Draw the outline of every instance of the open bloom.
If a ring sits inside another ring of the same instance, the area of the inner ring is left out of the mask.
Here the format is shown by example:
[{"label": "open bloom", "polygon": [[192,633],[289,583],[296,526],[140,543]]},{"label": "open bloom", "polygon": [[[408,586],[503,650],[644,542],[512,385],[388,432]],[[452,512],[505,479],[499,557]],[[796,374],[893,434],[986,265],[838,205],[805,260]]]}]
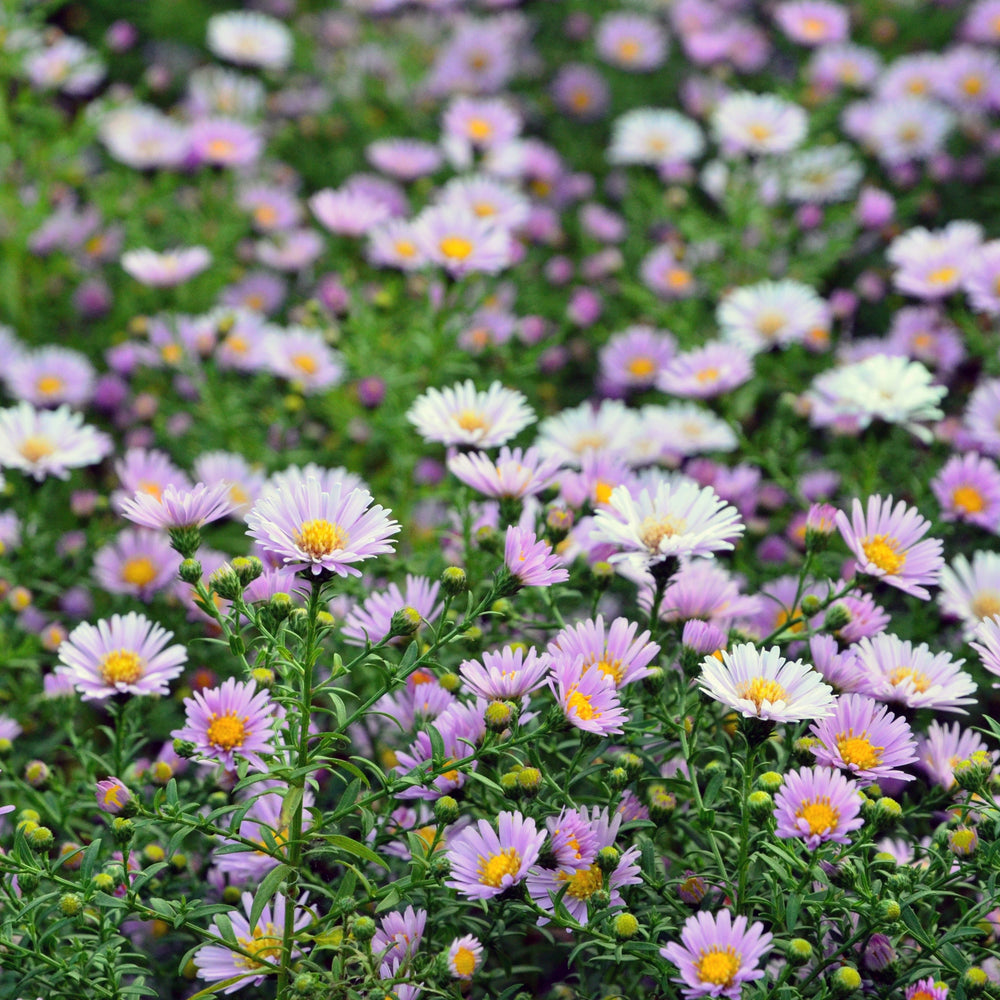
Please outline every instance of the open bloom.
[{"label": "open bloom", "polygon": [[490,700],[507,700],[516,702],[543,684],[551,666],[551,658],[544,654],[539,656],[533,647],[526,650],[521,647],[507,646],[497,652],[484,652],[479,660],[464,660],[458,669],[466,687],[478,696]]},{"label": "open bloom", "polygon": [[789,722],[820,718],[833,712],[834,696],[832,690],[812,667],[797,660],[790,661],[783,658],[778,647],[763,651],[750,642],[735,645],[732,650],[721,652],[721,661],[713,655],[704,659],[698,683],[703,693],[745,716],[778,722]]},{"label": "open bloom", "polygon": [[169,693],[168,682],[180,674],[187,657],[184,646],[167,644],[174,634],[134,611],[124,616],[118,615],[97,621],[96,625],[84,622],[76,627],[57,650],[61,665],[56,668],[56,673],[69,677],[84,699],[105,698],[119,693],[141,695]]},{"label": "open bloom", "polygon": [[482,449],[502,445],[534,421],[535,417],[524,396],[518,391],[506,388],[498,381],[493,382],[486,391],[478,391],[471,379],[442,391],[431,387],[414,402],[407,413],[407,420],[414,425],[425,441],[436,441],[449,445],[472,445]]},{"label": "open bloom", "polygon": [[293,40],[291,32],[281,21],[254,11],[232,10],[212,16],[207,24],[207,44],[213,54],[232,63],[263,69],[282,70],[286,68],[292,57]]},{"label": "open bloom", "polygon": [[628,720],[628,714],[622,707],[617,689],[606,678],[603,672],[596,666],[585,667],[583,655],[578,655],[574,659],[564,658],[555,662],[548,682],[568,722],[576,728],[602,736],[623,732],[623,723]]},{"label": "open bloom", "polygon": [[735,1000],[740,996],[743,983],[763,978],[765,972],[757,967],[771,946],[772,935],[764,931],[760,921],[749,925],[746,916],[732,917],[729,910],[722,909],[717,916],[705,911],[694,914],[687,919],[681,933],[681,943],[672,942],[660,950],[660,954],[678,967],[681,976],[674,981],[681,983],[687,1000],[705,996],[717,997],[722,996]]},{"label": "open bloom", "polygon": [[783,785],[776,795],[774,815],[777,824],[776,833],[779,838],[801,838],[809,849],[814,850],[822,843],[831,841],[842,844],[849,843],[848,833],[862,826],[860,786],[832,768],[802,768],[787,774]]},{"label": "open bloom", "polygon": [[143,284],[152,287],[171,287],[182,283],[206,269],[211,262],[211,255],[206,248],[199,246],[171,250],[161,253],[145,248],[128,251],[121,256],[121,266],[131,276]]},{"label": "open bloom", "polygon": [[548,653],[554,659],[575,659],[582,655],[585,668],[595,667],[616,689],[648,676],[651,672],[649,665],[660,651],[660,647],[650,640],[649,630],[638,633],[638,625],[623,618],[616,618],[606,630],[603,617],[599,614],[595,620],[586,620],[561,630],[549,644]]},{"label": "open bloom", "polygon": [[448,859],[451,866],[451,877],[445,884],[472,899],[487,899],[500,894],[526,877],[528,870],[537,860],[547,832],[537,830],[533,819],[524,817],[520,812],[502,812],[497,816],[497,830],[482,818],[476,825],[467,827],[455,836],[448,845]]},{"label": "open bloom", "polygon": [[537,539],[532,531],[511,524],[507,529],[505,542],[504,561],[506,572],[517,589],[526,586],[545,586],[566,581],[569,575],[559,556],[553,552],[551,546],[543,539]]},{"label": "open bloom", "polygon": [[18,469],[40,481],[51,475],[68,480],[70,469],[97,464],[113,450],[112,441],[107,435],[83,423],[83,416],[64,405],[55,410],[39,410],[24,400],[15,407],[0,410],[0,467]]},{"label": "open bloom", "polygon": [[483,946],[479,940],[472,935],[465,935],[454,940],[448,949],[447,958],[447,966],[452,977],[465,981],[470,981],[474,973],[481,963],[483,950]]},{"label": "open bloom", "polygon": [[482,494],[494,498],[521,498],[539,493],[552,483],[560,464],[557,457],[543,458],[536,448],[529,448],[525,451],[519,448],[511,449],[504,445],[496,461],[483,452],[459,453],[448,458],[448,468],[457,478]]},{"label": "open bloom", "polygon": [[273,706],[267,691],[256,692],[255,681],[239,682],[234,678],[229,678],[218,687],[194,693],[193,697],[184,699],[186,714],[185,727],[171,732],[173,738],[194,742],[198,756],[221,763],[228,770],[235,769],[237,756],[247,759],[256,770],[267,770],[260,754],[272,751]]},{"label": "open bloom", "polygon": [[392,551],[391,536],[400,531],[400,524],[389,517],[390,512],[380,505],[372,506],[372,495],[363,489],[344,490],[340,483],[331,483],[326,491],[318,479],[310,478],[299,484],[296,489],[282,490],[261,497],[247,516],[248,534],[287,565],[316,574],[326,570],[341,576],[361,576],[354,563]]},{"label": "open bloom", "polygon": [[942,543],[939,539],[921,539],[931,524],[915,509],[900,501],[894,507],[892,497],[870,496],[865,511],[859,499],[854,498],[850,522],[844,512],[838,511],[836,521],[839,531],[858,561],[857,571],[879,578],[905,592],[926,601],[930,595],[923,584],[937,584],[943,562]]},{"label": "open bloom", "polygon": [[232,496],[231,483],[221,482],[210,486],[200,482],[189,488],[168,485],[158,496],[142,489],[138,490],[133,498],[121,501],[122,515],[132,522],[151,529],[192,528],[223,518],[236,509],[237,505]]}]

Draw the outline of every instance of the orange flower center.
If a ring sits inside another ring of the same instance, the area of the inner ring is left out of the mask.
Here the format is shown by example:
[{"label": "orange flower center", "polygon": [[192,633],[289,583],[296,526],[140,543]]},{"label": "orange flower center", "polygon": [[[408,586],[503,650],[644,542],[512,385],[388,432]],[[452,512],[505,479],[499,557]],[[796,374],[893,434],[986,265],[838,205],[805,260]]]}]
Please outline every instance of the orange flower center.
[{"label": "orange flower center", "polygon": [[147,556],[138,556],[130,559],[125,562],[121,570],[121,579],[132,586],[143,587],[151,583],[156,577],[157,569],[152,559]]},{"label": "orange flower center", "polygon": [[856,736],[852,729],[847,732],[838,734],[836,738],[837,749],[843,761],[847,764],[856,766],[862,770],[868,770],[881,764],[883,747],[874,746],[864,733]]},{"label": "orange flower center", "polygon": [[443,238],[439,241],[439,249],[444,256],[451,259],[465,260],[473,251],[474,247],[472,242],[463,237],[455,235],[450,235]]},{"label": "orange flower center", "polygon": [[824,796],[815,800],[804,802],[796,812],[796,817],[805,820],[812,835],[820,835],[835,828],[839,819],[839,812],[831,806],[829,797]]},{"label": "orange flower center", "polygon": [[985,500],[981,493],[971,485],[967,484],[954,489],[952,500],[955,507],[968,513],[979,513],[985,508]]},{"label": "orange flower center", "polygon": [[247,725],[248,717],[239,718],[234,710],[222,715],[212,713],[210,723],[207,730],[207,740],[214,746],[227,750],[242,746],[248,734]]}]

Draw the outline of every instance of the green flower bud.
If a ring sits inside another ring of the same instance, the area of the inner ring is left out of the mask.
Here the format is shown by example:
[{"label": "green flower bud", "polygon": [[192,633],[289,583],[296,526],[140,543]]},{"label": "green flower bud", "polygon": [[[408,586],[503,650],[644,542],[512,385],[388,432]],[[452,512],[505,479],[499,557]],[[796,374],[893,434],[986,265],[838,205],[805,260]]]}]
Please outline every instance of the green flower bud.
[{"label": "green flower bud", "polygon": [[67,892],[60,897],[59,904],[59,909],[63,916],[68,917],[75,917],[83,910],[83,898],[79,894],[71,892]]},{"label": "green flower bud", "polygon": [[447,596],[457,596],[464,592],[468,587],[468,583],[466,573],[463,568],[456,566],[450,566],[443,571],[440,578],[441,588]]},{"label": "green flower bud", "polygon": [[662,783],[652,783],[648,789],[648,805],[651,819],[657,823],[661,823],[671,816],[676,807],[676,799]]},{"label": "green flower bud", "polygon": [[195,526],[188,527],[170,528],[168,532],[172,548],[179,553],[184,561],[181,567],[181,579],[192,584],[201,579],[201,568],[199,563],[197,577],[193,579],[187,579],[183,574],[185,564],[196,563],[194,557],[200,545],[201,537],[199,528]]},{"label": "green flower bud", "polygon": [[824,617],[823,627],[825,631],[836,633],[850,623],[852,618],[850,610],[843,603],[837,603],[828,608]]},{"label": "green flower bud", "polygon": [[37,889],[40,882],[40,876],[38,872],[33,870],[22,869],[17,873],[18,885],[23,894],[28,894]]},{"label": "green flower bud", "polygon": [[188,860],[187,856],[181,853],[172,855],[169,859],[169,862],[172,868],[178,873],[183,872],[188,868]]},{"label": "green flower bud", "polygon": [[556,505],[548,507],[545,514],[546,539],[554,546],[566,538],[573,525],[574,517],[570,509]]},{"label": "green flower bud", "polygon": [[462,682],[461,676],[451,671],[440,676],[438,680],[441,687],[454,694],[460,687]]},{"label": "green flower bud", "polygon": [[500,549],[500,538],[496,530],[487,525],[478,529],[475,535],[475,541],[478,547],[486,552],[494,554],[498,553]]},{"label": "green flower bud", "polygon": [[499,781],[500,786],[506,796],[513,798],[520,797],[521,791],[518,781],[518,774],[509,772],[500,776]]},{"label": "green flower bud", "polygon": [[976,792],[981,791],[988,779],[992,769],[992,763],[989,753],[983,750],[979,750],[956,764],[953,770],[954,780],[959,787],[969,791]]},{"label": "green flower bud", "polygon": [[129,843],[134,835],[134,824],[131,820],[121,816],[113,818],[111,825],[112,833],[115,842],[123,846]]},{"label": "green flower bud", "polygon": [[242,594],[243,587],[237,574],[231,565],[227,561],[210,575],[208,582],[209,587],[223,598],[229,600],[234,600]]},{"label": "green flower bud", "polygon": [[614,871],[617,867],[621,858],[620,852],[614,846],[608,846],[599,850],[595,859],[598,867],[603,873],[608,874]]},{"label": "green flower bud", "polygon": [[613,581],[616,574],[613,566],[609,563],[603,560],[595,563],[590,567],[590,574],[595,588],[602,592],[608,589]]},{"label": "green flower bud", "polygon": [[603,909],[610,905],[611,899],[610,893],[605,889],[601,888],[593,892],[590,897],[590,903],[593,908],[598,909]]},{"label": "green flower bud", "polygon": [[787,959],[792,966],[802,966],[809,962],[813,957],[814,952],[810,942],[802,938],[794,938],[786,945],[785,954]]},{"label": "green flower bud", "polygon": [[202,576],[202,566],[198,560],[191,558],[185,558],[179,567],[178,574],[181,580],[187,584],[194,585],[200,581]]},{"label": "green flower bud", "polygon": [[979,840],[978,833],[974,828],[966,826],[960,826],[948,832],[947,841],[950,852],[958,857],[967,857],[973,855],[978,848]]},{"label": "green flower bud", "polygon": [[292,599],[288,593],[280,592],[271,596],[268,605],[268,609],[276,622],[282,622],[289,616],[294,607]]},{"label": "green flower bud", "polygon": [[762,790],[751,792],[747,799],[747,808],[752,819],[758,822],[765,820],[773,813],[774,805],[773,797],[767,792]]},{"label": "green flower bud", "polygon": [[837,969],[831,977],[830,982],[832,990],[836,995],[845,996],[860,989],[862,982],[861,977],[857,969],[850,965],[844,965]]},{"label": "green flower bud", "polygon": [[515,723],[517,718],[517,708],[512,702],[491,701],[484,711],[484,721],[488,730],[495,733],[502,733]]},{"label": "green flower bud", "polygon": [[223,902],[232,905],[237,905],[241,899],[241,892],[239,888],[234,886],[226,886],[223,891],[222,896]]},{"label": "green flower bud", "polygon": [[803,615],[807,617],[811,617],[819,612],[821,605],[821,601],[816,595],[810,594],[806,594],[801,601],[801,610]]},{"label": "green flower bud", "polygon": [[990,983],[987,973],[980,966],[970,966],[963,974],[961,983],[967,995],[972,996],[976,996],[982,994]]},{"label": "green flower bud", "polygon": [[638,755],[631,753],[623,752],[617,756],[616,760],[617,766],[626,771],[630,779],[634,779],[642,773],[643,767],[642,759]]},{"label": "green flower bud", "polygon": [[755,782],[757,788],[772,795],[776,793],[781,787],[784,781],[784,776],[778,772],[772,771],[768,771],[759,775]]},{"label": "green flower bud", "polygon": [[821,743],[817,738],[809,736],[803,736],[793,742],[792,749],[793,755],[796,762],[804,764],[814,764],[816,759],[812,749]]},{"label": "green flower bud", "polygon": [[44,786],[50,776],[50,769],[44,761],[38,760],[33,760],[26,765],[24,775],[28,784],[35,788],[40,788]]},{"label": "green flower bud", "polygon": [[231,566],[236,573],[239,579],[241,584],[245,587],[263,574],[264,568],[262,561],[257,556],[237,556],[231,562]]},{"label": "green flower bud", "polygon": [[648,692],[654,694],[658,693],[663,688],[664,673],[661,667],[655,666],[651,666],[648,673],[641,681],[644,689]]},{"label": "green flower bud", "polygon": [[517,772],[517,784],[522,795],[526,797],[533,797],[537,795],[540,789],[542,781],[542,775],[539,769],[532,767],[526,767]]},{"label": "green flower bud", "polygon": [[54,836],[52,832],[48,827],[42,826],[34,826],[31,830],[26,832],[26,839],[31,848],[40,853],[46,852],[50,849],[54,842]]},{"label": "green flower bud", "polygon": [[889,898],[884,898],[879,900],[875,908],[873,916],[877,922],[884,924],[890,924],[899,920],[901,916],[901,908],[899,903],[895,899]]},{"label": "green flower bud", "polygon": [[271,669],[263,667],[257,667],[252,670],[250,676],[255,683],[258,690],[267,690],[273,687],[276,680],[274,672]]},{"label": "green flower bud", "polygon": [[115,889],[116,882],[113,876],[106,872],[99,872],[93,876],[91,884],[95,890],[107,893],[111,893]]},{"label": "green flower bud", "polygon": [[636,917],[632,913],[624,912],[617,915],[613,922],[613,927],[615,935],[619,940],[628,940],[634,937],[638,933],[639,927],[639,923]]},{"label": "green flower bud", "polygon": [[434,815],[437,822],[442,825],[448,825],[455,822],[459,818],[460,812],[459,804],[453,796],[441,796],[435,803],[434,808]]},{"label": "green flower bud", "polygon": [[407,606],[393,613],[390,621],[389,638],[412,636],[419,630],[422,620],[420,613],[413,607]]},{"label": "green flower bud", "polygon": [[354,918],[351,927],[351,932],[354,938],[359,941],[364,942],[370,941],[375,935],[377,928],[376,922],[369,917],[361,915]]},{"label": "green flower bud", "polygon": [[477,650],[481,647],[483,638],[483,630],[477,626],[471,626],[462,633],[461,638],[466,647],[473,651]]},{"label": "green flower bud", "polygon": [[320,980],[316,975],[308,973],[299,973],[294,979],[291,984],[291,992],[293,996],[300,997],[308,997],[312,995],[314,991],[318,989],[320,985]]},{"label": "green flower bud", "polygon": [[195,756],[197,752],[197,745],[191,741],[175,738],[172,745],[175,754],[182,759],[189,759]]},{"label": "green flower bud", "polygon": [[614,790],[621,790],[628,784],[630,780],[628,772],[623,767],[615,767],[607,774],[606,779],[609,786]]},{"label": "green flower bud", "polygon": [[512,615],[514,610],[513,605],[510,600],[505,597],[502,597],[493,602],[490,609],[493,614],[502,620],[509,620]]}]

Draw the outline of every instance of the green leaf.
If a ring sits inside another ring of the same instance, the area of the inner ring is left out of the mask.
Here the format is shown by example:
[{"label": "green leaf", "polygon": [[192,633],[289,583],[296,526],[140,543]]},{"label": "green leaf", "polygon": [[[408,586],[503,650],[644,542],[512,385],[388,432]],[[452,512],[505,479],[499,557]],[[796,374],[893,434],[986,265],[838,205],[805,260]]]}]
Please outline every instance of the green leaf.
[{"label": "green leaf", "polygon": [[323,838],[327,844],[357,858],[382,867],[388,870],[388,864],[379,855],[366,845],[360,843],[346,836],[340,835],[329,835]]},{"label": "green leaf", "polygon": [[249,925],[251,930],[257,925],[264,908],[292,869],[288,864],[280,864],[275,868],[271,870],[260,883],[255,893],[249,916]]}]

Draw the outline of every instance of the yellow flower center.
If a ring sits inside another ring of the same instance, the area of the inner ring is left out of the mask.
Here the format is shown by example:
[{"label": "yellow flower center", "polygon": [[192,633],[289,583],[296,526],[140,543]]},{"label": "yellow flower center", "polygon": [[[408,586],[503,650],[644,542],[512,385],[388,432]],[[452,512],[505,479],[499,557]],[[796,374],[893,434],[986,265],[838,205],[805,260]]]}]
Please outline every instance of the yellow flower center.
[{"label": "yellow flower center", "polygon": [[971,610],[976,617],[981,620],[991,616],[1000,614],[1000,593],[993,591],[985,591],[978,594],[971,603]]},{"label": "yellow flower center", "polygon": [[314,356],[307,354],[297,354],[290,359],[293,367],[308,375],[315,374],[318,369],[318,363]]},{"label": "yellow flower center", "polygon": [[983,81],[981,77],[974,75],[970,75],[963,80],[961,85],[963,90],[970,96],[975,96],[982,92],[983,88]]},{"label": "yellow flower center", "polygon": [[614,488],[614,485],[604,480],[599,480],[596,484],[594,490],[594,495],[596,503],[607,504],[610,500]]},{"label": "yellow flower center", "polygon": [[814,40],[823,38],[826,33],[826,25],[821,19],[813,17],[807,17],[801,22],[800,27],[801,34],[805,37]]},{"label": "yellow flower center", "polygon": [[480,201],[473,204],[472,208],[474,213],[475,214],[480,217],[490,217],[498,213],[494,205],[485,201]]},{"label": "yellow flower center", "polygon": [[898,138],[904,142],[910,143],[915,142],[920,139],[923,133],[919,125],[915,123],[908,123],[900,128],[898,132]]},{"label": "yellow flower center", "polygon": [[581,693],[577,690],[573,690],[567,699],[567,708],[574,712],[579,719],[587,721],[600,717],[602,713],[595,710],[592,705],[590,697]]},{"label": "yellow flower center", "polygon": [[583,869],[572,872],[559,872],[559,880],[568,883],[567,894],[577,899],[588,900],[594,893],[603,887],[603,874],[597,864],[591,864],[588,869]]},{"label": "yellow flower center", "polygon": [[53,375],[46,375],[37,379],[36,384],[37,391],[43,395],[49,396],[57,393],[62,390],[64,383],[62,379]]},{"label": "yellow flower center", "polygon": [[469,135],[474,139],[482,141],[487,139],[492,135],[493,129],[490,123],[484,119],[480,118],[473,118],[467,124],[467,130]]},{"label": "yellow flower center", "polygon": [[227,750],[242,746],[248,734],[247,725],[248,717],[239,718],[234,710],[222,715],[212,713],[210,723],[206,733],[208,742],[217,747]]},{"label": "yellow flower center", "polygon": [[656,367],[652,359],[647,356],[637,356],[627,363],[627,370],[633,375],[639,377],[647,377],[655,371]]},{"label": "yellow flower center", "polygon": [[741,955],[731,946],[724,949],[717,946],[707,950],[703,950],[695,966],[696,974],[701,982],[719,985],[730,985],[739,970],[741,962]]},{"label": "yellow flower center", "polygon": [[926,92],[928,84],[926,80],[922,78],[914,78],[908,82],[906,88],[911,94],[920,95]]},{"label": "yellow flower center", "polygon": [[312,558],[317,559],[346,547],[349,537],[346,531],[338,525],[324,519],[312,519],[302,523],[298,532],[293,536],[298,548]]},{"label": "yellow flower center", "polygon": [[720,375],[720,371],[717,367],[711,366],[697,372],[695,377],[697,382],[703,384],[717,381]]},{"label": "yellow flower center", "polygon": [[207,147],[208,153],[214,158],[224,158],[232,155],[235,151],[235,144],[231,141],[220,137],[211,140]]},{"label": "yellow flower center", "polygon": [[55,450],[54,445],[46,438],[39,436],[33,436],[28,438],[20,445],[19,452],[28,462],[36,462],[52,454]]},{"label": "yellow flower center", "polygon": [[874,746],[864,733],[856,736],[852,729],[845,733],[838,734],[836,738],[837,749],[843,761],[847,764],[856,766],[863,771],[876,767],[881,763],[883,747]]},{"label": "yellow flower center", "polygon": [[883,534],[869,537],[863,540],[862,546],[866,559],[888,575],[897,574],[905,564],[906,554],[899,551],[900,544],[898,539]]},{"label": "yellow flower center", "polygon": [[478,431],[487,429],[488,424],[484,416],[480,412],[469,410],[464,410],[455,417],[455,421],[462,430],[469,432]]},{"label": "yellow flower center", "polygon": [[461,977],[467,977],[471,976],[475,969],[475,955],[471,950],[461,945],[452,958],[452,964],[455,974]]},{"label": "yellow flower center", "polygon": [[632,62],[641,54],[641,46],[637,40],[630,38],[622,40],[618,46],[618,54],[625,62]]},{"label": "yellow flower center", "polygon": [[835,828],[839,819],[839,812],[831,806],[829,797],[824,796],[815,800],[804,802],[796,812],[796,817],[805,820],[808,825],[810,833],[814,835],[820,835]]},{"label": "yellow flower center", "polygon": [[586,110],[591,104],[591,96],[585,89],[576,89],[570,96],[570,104],[575,110],[580,111]]},{"label": "yellow flower center", "polygon": [[157,569],[152,559],[147,556],[138,556],[127,560],[122,567],[120,575],[124,582],[137,587],[144,587],[151,583],[156,577]]},{"label": "yellow flower center", "polygon": [[143,676],[145,664],[143,659],[136,653],[130,650],[121,649],[107,653],[101,661],[99,669],[103,680],[108,684],[115,684],[120,683],[133,684]]},{"label": "yellow flower center", "polygon": [[234,955],[235,963],[249,969],[261,968],[263,961],[274,961],[280,958],[282,947],[282,939],[278,930],[273,923],[269,922],[263,927],[254,927],[251,938],[237,937],[238,944],[251,955]]},{"label": "yellow flower center", "polygon": [[136,492],[141,492],[149,495],[160,501],[162,497],[162,485],[153,481],[141,481],[137,487]]},{"label": "yellow flower center", "polygon": [[769,311],[762,314],[757,320],[756,327],[759,333],[764,337],[768,339],[773,338],[782,328],[786,323],[786,317],[781,313],[774,311]]},{"label": "yellow flower center", "polygon": [[617,659],[604,658],[596,662],[595,666],[603,676],[612,679],[616,686],[620,685],[624,672],[621,660]]},{"label": "yellow flower center", "polygon": [[692,281],[692,277],[689,271],[681,268],[670,268],[666,275],[666,284],[671,288],[678,290],[686,287],[690,285]]},{"label": "yellow flower center", "polygon": [[739,698],[751,701],[759,712],[765,701],[771,703],[787,701],[788,695],[786,690],[775,680],[761,677],[756,677],[744,683],[738,688]]},{"label": "yellow flower center", "polygon": [[408,240],[400,239],[394,243],[394,249],[399,256],[407,258],[411,258],[415,256],[417,252],[415,244]]},{"label": "yellow flower center", "polygon": [[183,355],[182,348],[177,344],[165,344],[161,350],[161,356],[166,364],[175,364],[179,362]]},{"label": "yellow flower center", "polygon": [[952,496],[953,506],[968,513],[979,513],[985,508],[985,500],[981,493],[971,485],[966,484],[955,489]]},{"label": "yellow flower center", "polygon": [[763,123],[755,123],[748,126],[748,131],[753,139],[758,142],[766,141],[773,133],[771,127]]},{"label": "yellow flower center", "polygon": [[909,681],[917,693],[925,693],[931,685],[931,680],[928,675],[912,667],[900,666],[891,672],[888,679],[893,686],[899,686]]},{"label": "yellow flower center", "polygon": [[121,797],[123,790],[120,785],[114,784],[104,791],[103,800],[104,805],[110,805],[117,808],[121,808],[122,804]]},{"label": "yellow flower center", "polygon": [[277,212],[273,206],[266,204],[260,204],[254,211],[254,217],[258,224],[266,227],[271,226],[277,221]]},{"label": "yellow flower center", "polygon": [[[238,354],[244,354],[249,350],[249,345],[244,337],[237,335],[231,335],[224,340],[226,348],[231,351]],[[250,304],[249,299],[247,304]]]},{"label": "yellow flower center", "polygon": [[521,867],[521,860],[520,856],[515,848],[509,848],[497,854],[493,854],[488,857],[480,856],[478,869],[480,883],[495,888],[501,887],[505,876],[516,877]]},{"label": "yellow flower center", "polygon": [[932,284],[938,284],[943,285],[955,281],[959,275],[958,269],[953,266],[945,266],[930,273],[927,280]]},{"label": "yellow flower center", "polygon": [[84,248],[87,253],[92,256],[96,256],[104,250],[105,246],[105,239],[104,234],[98,233],[89,238],[84,244]]},{"label": "yellow flower center", "polygon": [[442,254],[446,257],[452,259],[464,260],[469,257],[474,248],[473,243],[469,240],[463,237],[455,235],[450,235],[443,238],[439,241],[439,248]]},{"label": "yellow flower center", "polygon": [[659,551],[663,540],[680,534],[686,529],[686,522],[683,518],[675,517],[667,517],[659,518],[650,515],[643,521],[639,531],[639,537],[643,544],[652,551]]}]

